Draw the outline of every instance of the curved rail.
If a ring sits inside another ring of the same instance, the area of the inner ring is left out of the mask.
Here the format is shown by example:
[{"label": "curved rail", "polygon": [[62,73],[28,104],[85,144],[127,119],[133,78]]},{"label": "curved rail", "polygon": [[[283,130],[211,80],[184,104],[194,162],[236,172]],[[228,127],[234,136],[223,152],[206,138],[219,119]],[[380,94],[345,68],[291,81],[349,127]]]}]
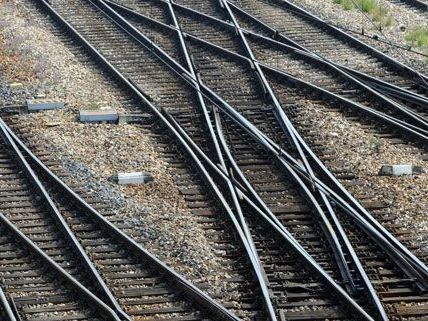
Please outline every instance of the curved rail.
[{"label": "curved rail", "polygon": [[[244,121],[230,109],[231,107],[226,104],[213,92],[209,88],[195,80],[193,76],[161,50],[162,49],[157,48],[134,28],[133,28],[122,19],[116,16],[114,12],[109,11],[108,7],[103,5],[103,1],[97,1],[97,4],[104,10],[108,12],[110,17],[116,19],[115,21],[130,34],[142,43],[150,43],[151,47],[155,48],[156,52],[164,58],[170,68],[174,68],[174,70],[181,72],[195,89],[198,82],[203,94],[204,94],[216,101],[223,107],[225,112],[231,114],[237,123]],[[152,109],[152,111],[160,117],[162,121],[166,120],[147,100],[141,93],[136,90],[128,80],[122,76],[92,47],[92,53],[102,60],[106,66],[132,90],[141,98],[144,103]],[[244,127],[248,129],[250,134],[251,134],[268,144],[272,153],[277,153],[278,149],[275,150],[270,142],[265,139],[260,132],[256,131],[253,127],[245,123]],[[178,135],[177,129],[169,122],[164,122],[174,134],[180,142],[184,142],[182,136]],[[337,288],[337,284],[331,284],[339,293],[343,297],[352,305],[352,301],[349,301],[349,298]],[[298,167],[309,180],[315,180],[315,178],[308,174],[305,168]],[[288,239],[290,243],[297,251],[301,251],[301,250],[292,239]],[[326,191],[327,191],[318,180],[317,185],[322,187]],[[283,234],[284,232],[280,227],[274,224]],[[87,42],[83,42],[87,48],[90,46]],[[283,155],[281,150],[279,156]],[[74,35],[78,37],[78,33]]]},{"label": "curved rail", "polygon": [[[81,43],[111,72],[145,104],[167,127],[173,134],[184,148],[190,153],[192,150],[175,128],[167,119],[164,115],[160,113],[140,91],[134,87],[132,83],[126,78],[121,75],[115,68],[70,25],[47,3],[43,0],[38,0],[59,23],[63,26]],[[306,252],[298,245],[297,241],[281,230],[280,233],[290,245],[301,257],[305,261],[328,283],[337,294],[345,302],[359,315],[366,320],[373,320],[323,269],[317,264],[315,260],[310,258]],[[179,64],[174,61],[164,52],[137,31],[136,29],[129,26],[123,18],[117,17],[113,11],[109,12],[119,20],[116,22],[124,28],[127,27],[130,34],[136,39],[148,46],[158,54],[165,58],[165,63],[168,63],[168,66],[177,70],[186,75],[186,78],[194,87],[195,83],[188,71]],[[108,11],[111,9],[101,1],[97,1],[97,5]],[[196,163],[199,163],[198,159],[192,156]],[[198,165],[202,170],[204,168]],[[277,225],[271,221],[271,224]]]}]

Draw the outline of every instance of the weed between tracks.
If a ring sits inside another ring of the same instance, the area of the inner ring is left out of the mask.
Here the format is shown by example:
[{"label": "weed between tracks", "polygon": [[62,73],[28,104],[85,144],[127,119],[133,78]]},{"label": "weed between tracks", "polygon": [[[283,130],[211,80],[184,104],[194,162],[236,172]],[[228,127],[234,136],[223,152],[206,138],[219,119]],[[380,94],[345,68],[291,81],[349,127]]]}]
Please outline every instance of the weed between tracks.
[{"label": "weed between tracks", "polygon": [[342,5],[344,10],[360,10],[363,12],[370,14],[372,19],[375,24],[377,29],[381,29],[384,27],[390,27],[393,22],[392,18],[389,14],[388,10],[380,5],[376,0],[333,0],[334,3]]},{"label": "weed between tracks", "polygon": [[405,39],[411,46],[416,47],[420,49],[427,55],[428,55],[428,26],[423,26],[425,27],[421,27],[413,28],[415,29],[409,31],[406,36]]}]

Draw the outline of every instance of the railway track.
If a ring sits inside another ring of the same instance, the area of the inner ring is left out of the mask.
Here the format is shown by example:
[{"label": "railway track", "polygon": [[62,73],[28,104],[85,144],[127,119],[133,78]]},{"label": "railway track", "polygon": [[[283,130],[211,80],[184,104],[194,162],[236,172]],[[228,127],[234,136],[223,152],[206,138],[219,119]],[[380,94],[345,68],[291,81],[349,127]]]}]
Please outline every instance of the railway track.
[{"label": "railway track", "polygon": [[[210,284],[201,284],[205,290],[225,306],[236,312],[238,316],[251,316],[257,318],[261,313],[258,290],[253,288],[253,281],[246,262],[241,257],[242,248],[235,242],[236,235],[227,223],[227,219],[217,205],[204,183],[194,169],[187,166],[192,160],[183,157],[184,151],[170,144],[171,138],[165,135],[165,127],[156,122],[147,126],[144,135],[151,138],[155,146],[162,151],[163,160],[169,165],[168,169],[174,175],[174,179],[184,197],[190,211],[197,217],[197,221],[210,243],[216,254],[223,264],[222,269],[215,272],[224,276],[224,287],[221,293],[210,288]],[[14,128],[24,140],[32,136],[31,128],[11,117],[10,122]],[[129,235],[133,229],[118,219],[110,219],[118,226],[131,229]],[[110,217],[112,213],[100,208],[101,214]],[[137,238],[138,234],[133,236]]]},{"label": "railway track", "polygon": [[[363,109],[367,111],[367,107],[406,121],[408,123],[421,128],[422,135],[426,135],[426,102],[424,97],[420,97],[420,101],[416,103],[401,104],[378,92],[369,86],[355,78],[343,72],[331,64],[308,55],[299,50],[272,40],[258,34],[248,33],[247,40],[254,53],[255,59],[266,68],[273,68],[293,77],[289,82],[294,83],[294,77],[326,90],[333,99],[338,96],[346,100],[351,100],[359,105],[353,107],[359,110]],[[244,64],[248,63],[245,56],[245,51],[234,38],[235,33],[230,23],[223,22],[227,19],[218,12],[211,12],[213,16],[209,16],[178,6],[176,12],[183,31],[189,40],[189,45],[202,50],[201,45],[206,51],[217,52],[226,55],[230,53],[240,55],[240,57],[232,57]],[[151,32],[157,25],[159,31],[156,37],[162,37],[161,33],[163,28],[163,39],[161,47],[175,58],[175,54],[171,51],[169,45],[163,47],[163,43],[167,43],[172,30],[161,24],[156,24],[156,20],[151,20],[140,12],[131,11],[124,7],[119,6],[111,2],[115,9],[125,16],[130,22],[151,39],[155,41]],[[122,5],[130,6],[129,1],[120,1]],[[219,16],[223,20],[215,20],[214,15]],[[274,78],[279,76],[273,72]],[[380,116],[380,122],[385,121]]]},{"label": "railway track", "polygon": [[[256,18],[265,24],[264,29],[261,24],[256,25],[254,19],[251,24],[240,20],[243,27],[262,33],[269,26],[285,38],[294,42],[304,48],[336,63],[364,73],[398,86],[404,87],[414,92],[420,93],[425,91],[426,83],[415,74],[401,65],[372,48],[347,35],[300,8],[285,1],[270,1],[261,0],[257,1],[242,1],[230,2],[238,9],[242,9],[241,14],[238,19],[242,18],[246,13]],[[193,2],[179,2],[191,7]]]},{"label": "railway track", "polygon": [[402,6],[408,7],[407,8],[419,13],[424,13],[425,15],[428,11],[428,2],[425,0],[389,0],[389,2]]},{"label": "railway track", "polygon": [[[346,281],[342,283],[334,252],[326,239],[330,235],[321,230],[322,220],[308,206],[297,183],[288,175],[284,175],[284,168],[272,160],[272,156],[258,145],[259,141],[231,117],[218,116],[217,106],[211,104],[213,99],[206,101],[210,123],[201,115],[199,98],[192,85],[178,77],[172,60],[161,61],[151,53],[156,52],[155,44],[143,46],[126,32],[113,23],[97,7],[86,1],[56,1],[53,7],[123,75],[132,82],[138,92],[161,111],[165,111],[177,131],[183,129],[187,134],[180,137],[203,147],[195,152],[228,164],[235,174],[244,173],[248,183],[260,198],[259,205],[264,204],[274,212],[275,217],[319,264],[339,285],[346,286]],[[274,314],[269,315],[270,319],[298,320],[349,319],[348,309],[331,298],[329,278],[318,271],[317,275],[303,268],[302,262],[312,262],[300,254],[298,262],[293,254],[283,251],[284,230],[257,215],[256,207],[233,200],[235,193],[233,188],[227,189],[221,176],[212,179],[211,186],[221,186],[228,202],[235,202],[235,210],[251,213],[234,226],[245,235],[241,240],[251,261],[260,260],[255,271],[261,274],[258,282],[269,290],[265,298],[265,305],[273,304]],[[204,84],[211,88],[261,129],[272,141],[280,143],[280,148],[297,158],[301,157],[289,143],[271,104],[260,93],[258,82],[251,70],[242,66],[242,57],[238,62],[230,59],[230,54],[221,50],[211,51],[202,46],[187,43],[191,59]],[[376,289],[391,319],[415,315],[414,311],[424,312],[420,308],[408,309],[408,316],[398,308],[407,296],[424,303],[425,299],[414,287],[415,280],[407,277],[385,253],[355,227],[343,211],[338,212],[344,228]],[[368,291],[354,266],[351,274],[357,283],[357,303],[375,315],[380,312],[366,297]],[[224,35],[210,39],[223,47],[245,55],[245,47],[232,37]],[[187,61],[170,40],[153,30],[153,35],[182,63]],[[179,22],[208,38],[213,29],[201,25],[199,31],[193,21],[179,18]],[[399,236],[400,232],[392,220],[384,223]],[[221,15],[221,9],[206,4],[203,10],[213,9],[212,14]],[[339,292],[340,302],[346,301],[355,310],[355,305]],[[156,11],[156,15],[169,22],[174,19]],[[290,248],[299,250],[298,246],[287,238]],[[275,231],[282,231],[275,238],[271,237],[273,225]],[[221,147],[220,154],[213,146],[211,139]],[[215,139],[207,134],[206,126],[212,129]],[[290,100],[287,104],[294,105],[297,100]],[[352,266],[351,256],[345,260]],[[307,308],[302,312],[297,310],[303,306]],[[214,217],[215,213],[208,213],[208,217]],[[145,6],[136,9],[147,10]],[[328,212],[328,207],[321,210]],[[380,210],[378,216],[383,218]]]},{"label": "railway track", "polygon": [[[1,207],[2,249],[0,256],[2,260],[1,278],[8,291],[13,294],[17,315],[24,320],[129,320],[133,318],[155,318],[189,320],[208,320],[214,318],[237,319],[150,254],[126,235],[123,231],[132,232],[114,213],[104,210],[102,216],[96,211],[104,207],[102,203],[95,199],[82,200],[45,167],[16,137],[2,122],[4,140],[2,144],[2,180]],[[60,225],[60,220],[47,203],[58,210],[66,225]],[[81,244],[83,256],[71,241],[73,237]],[[210,301],[210,309],[201,308]],[[84,259],[84,255],[90,258],[88,263]],[[48,186],[49,190],[44,190],[42,186]],[[92,272],[87,265],[93,268]],[[52,168],[57,167],[51,163]]]}]

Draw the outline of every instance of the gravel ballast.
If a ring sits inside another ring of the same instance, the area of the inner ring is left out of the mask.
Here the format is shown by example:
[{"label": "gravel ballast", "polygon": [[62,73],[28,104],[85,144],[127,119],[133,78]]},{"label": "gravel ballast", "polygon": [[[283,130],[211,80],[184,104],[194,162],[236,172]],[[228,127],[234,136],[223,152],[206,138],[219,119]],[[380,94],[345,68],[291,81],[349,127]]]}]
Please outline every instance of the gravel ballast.
[{"label": "gravel ballast", "polygon": [[[49,150],[53,158],[59,160],[68,171],[73,181],[109,204],[133,229],[142,232],[140,240],[147,248],[186,275],[201,282],[209,282],[213,287],[214,293],[217,286],[222,287],[220,279],[216,272],[220,265],[203,231],[192,215],[160,156],[156,151],[155,144],[147,135],[147,131],[136,125],[80,124],[77,119],[78,110],[101,106],[108,106],[122,112],[137,110],[139,106],[130,106],[126,98],[120,96],[120,89],[111,86],[108,79],[97,70],[83,63],[60,41],[51,33],[46,31],[47,27],[39,17],[28,12],[21,3],[8,1],[0,4],[0,22],[3,37],[2,56],[14,58],[2,62],[3,78],[1,103],[7,105],[14,103],[23,104],[24,100],[39,95],[66,102],[63,110],[48,111],[18,116],[14,119],[31,131],[28,142]],[[112,175],[126,172],[141,171],[150,173],[155,181],[147,185],[131,186],[119,186],[110,180]],[[22,82],[25,87],[21,90],[10,90],[9,83]],[[15,73],[14,70],[20,70],[21,66],[27,66],[25,74]]]},{"label": "gravel ballast", "polygon": [[[309,0],[288,0],[293,4],[297,5],[313,14],[334,25],[354,31],[350,34],[366,42],[370,45],[425,74],[428,73],[428,58],[409,51],[394,47],[384,43],[372,39],[373,35],[377,37],[405,47],[409,45],[405,39],[407,33],[417,27],[428,27],[428,13],[423,13],[400,4],[382,0],[375,1],[387,12],[387,15],[392,17],[392,25],[382,27],[382,32],[376,29],[376,23],[371,23],[372,16],[369,14],[363,15],[359,9],[344,10],[341,4],[337,4],[332,0],[321,0],[317,1]],[[360,35],[363,26],[366,37]],[[422,48],[412,48],[416,51],[423,52]]]},{"label": "gravel ballast", "polygon": [[[98,106],[109,106],[121,112],[138,109],[121,96],[119,89],[111,86],[103,75],[89,64],[85,64],[51,33],[47,32],[43,22],[36,23],[29,12],[17,2],[18,6],[9,2],[2,2],[0,6],[0,22],[4,35],[2,52],[13,57],[4,63],[5,69],[3,89],[5,93],[0,99],[5,103],[16,102],[42,94],[50,98],[60,99],[66,103],[64,110],[16,116],[16,120],[30,130],[29,142],[45,148],[70,172],[70,181],[79,184],[111,206],[127,223],[131,229],[140,232],[140,240],[147,248],[186,275],[201,282],[208,282],[211,286],[210,292],[218,292],[232,286],[223,281],[225,276],[221,275],[222,265],[204,232],[188,208],[152,139],[146,135],[148,130],[136,125],[82,124],[77,121],[77,111]],[[397,177],[379,177],[377,173],[382,164],[403,163],[417,165],[427,169],[426,163],[420,160],[421,150],[415,147],[393,144],[368,132],[356,122],[349,121],[339,113],[333,112],[326,113],[320,108],[308,102],[302,111],[305,119],[310,119],[325,147],[334,149],[339,160],[346,162],[359,177],[361,182],[352,192],[369,191],[388,204],[392,212],[397,213],[404,226],[418,231],[417,237],[427,243],[428,225],[427,185],[428,175]],[[150,173],[154,178],[154,182],[140,186],[118,186],[109,178],[119,172],[142,171]],[[15,75],[12,71],[23,61],[29,62],[25,75]],[[16,81],[23,81],[24,89],[17,91],[10,91],[6,85]]]},{"label": "gravel ballast", "polygon": [[[308,102],[301,109],[296,121],[296,125],[303,121],[306,127],[308,121],[312,124],[311,128],[323,139],[318,140],[325,149],[333,152],[335,163],[342,162],[345,168],[349,168],[358,178],[358,184],[347,189],[355,195],[372,195],[374,201],[380,201],[387,204],[389,211],[397,215],[399,223],[403,225],[404,229],[412,231],[416,239],[421,241],[420,245],[428,251],[428,191],[428,163],[421,159],[425,151],[412,145],[394,144],[391,140],[381,137],[358,122],[348,120],[342,113],[333,111],[326,111],[324,107]],[[387,176],[378,175],[381,167],[389,164],[408,164],[421,167],[425,172],[417,175]]]}]

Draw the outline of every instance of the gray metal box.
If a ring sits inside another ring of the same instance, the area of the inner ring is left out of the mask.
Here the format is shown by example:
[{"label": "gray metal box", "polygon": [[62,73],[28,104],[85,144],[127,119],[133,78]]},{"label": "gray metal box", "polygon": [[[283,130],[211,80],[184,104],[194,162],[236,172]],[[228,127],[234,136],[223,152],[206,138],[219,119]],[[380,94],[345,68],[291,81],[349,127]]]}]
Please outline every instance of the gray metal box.
[{"label": "gray metal box", "polygon": [[116,122],[118,119],[118,114],[116,110],[112,109],[106,109],[104,110],[84,110],[80,111],[79,118],[81,122],[104,122],[102,121],[111,122]]},{"label": "gray metal box", "polygon": [[404,165],[383,165],[379,172],[379,175],[391,176],[412,175],[424,173],[423,167],[411,165],[406,164]]},{"label": "gray metal box", "polygon": [[130,173],[118,173],[117,178],[118,184],[122,185],[133,184],[144,184],[153,181],[153,177],[150,174],[142,172],[132,172]]},{"label": "gray metal box", "polygon": [[64,107],[64,103],[62,102],[55,101],[43,99],[28,99],[30,100],[26,100],[28,111],[49,110],[56,109],[60,109]]}]

